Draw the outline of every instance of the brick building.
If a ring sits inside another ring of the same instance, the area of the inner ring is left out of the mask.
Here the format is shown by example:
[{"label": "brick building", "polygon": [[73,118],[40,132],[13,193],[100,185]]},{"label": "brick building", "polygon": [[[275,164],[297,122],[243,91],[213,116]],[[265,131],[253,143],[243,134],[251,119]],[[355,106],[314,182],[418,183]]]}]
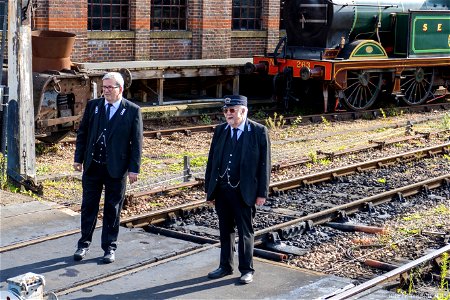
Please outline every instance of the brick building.
[{"label": "brick building", "polygon": [[278,42],[280,29],[280,0],[86,0],[35,0],[32,15],[32,30],[49,30],[70,32],[77,35],[71,61],[84,62],[122,61],[133,60],[200,59],[210,59],[248,57],[273,50]]}]

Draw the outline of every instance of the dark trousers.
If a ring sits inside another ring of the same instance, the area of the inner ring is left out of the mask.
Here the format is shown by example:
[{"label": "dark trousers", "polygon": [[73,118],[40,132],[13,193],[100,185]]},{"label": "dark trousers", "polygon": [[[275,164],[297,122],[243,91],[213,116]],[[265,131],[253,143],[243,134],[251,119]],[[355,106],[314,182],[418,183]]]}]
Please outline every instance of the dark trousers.
[{"label": "dark trousers", "polygon": [[103,214],[103,223],[101,239],[101,246],[104,251],[116,249],[120,222],[120,213],[123,204],[126,187],[126,174],[121,178],[111,178],[105,165],[98,164],[93,162],[89,168],[84,172],[82,180],[83,193],[83,197],[81,209],[81,237],[78,243],[78,248],[85,248],[89,247],[92,240],[93,233],[96,225],[99,208],[99,204],[103,188],[105,189],[105,196]]},{"label": "dark trousers", "polygon": [[225,183],[222,183],[217,186],[215,205],[219,221],[221,250],[220,259],[220,266],[226,270],[233,270],[233,266],[235,238],[235,228],[237,228],[239,237],[238,244],[239,270],[242,274],[250,272],[254,273],[253,264],[254,232],[252,222],[255,211],[255,207],[249,207],[243,200],[239,188],[234,189]]}]

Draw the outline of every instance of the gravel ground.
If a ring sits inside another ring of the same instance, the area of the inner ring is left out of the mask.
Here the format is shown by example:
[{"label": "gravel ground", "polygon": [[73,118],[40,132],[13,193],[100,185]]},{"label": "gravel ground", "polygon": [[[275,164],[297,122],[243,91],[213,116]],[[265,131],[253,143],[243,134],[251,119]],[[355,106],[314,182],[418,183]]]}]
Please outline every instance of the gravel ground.
[{"label": "gravel ground", "polygon": [[[403,114],[393,117],[381,118],[373,120],[361,120],[338,122],[327,122],[282,128],[271,128],[270,133],[272,144],[272,162],[275,163],[313,156],[317,150],[330,151],[342,150],[368,144],[370,140],[392,138],[405,135],[405,128],[397,125],[409,122],[413,124],[413,129],[422,132],[431,132],[449,127],[449,113],[439,111],[419,114]],[[206,159],[212,135],[211,133],[199,133],[188,137],[182,134],[176,133],[171,136],[160,139],[145,139],[144,144],[141,175],[138,182],[128,187],[128,194],[145,189],[177,183],[181,181],[184,167],[182,162],[184,155],[190,156],[192,172],[197,177],[203,177]],[[72,172],[72,164],[74,152],[74,144],[61,143],[53,146],[37,145],[37,172],[38,178],[43,180],[44,194],[43,199],[65,205],[76,205],[81,203],[81,191],[80,174]],[[272,181],[280,180],[290,176],[304,174],[386,155],[387,151],[392,154],[420,147],[441,143],[448,140],[448,136],[427,140],[417,140],[397,144],[382,151],[375,150],[369,151],[364,154],[356,154],[332,160],[324,160],[302,166],[291,171],[285,170],[273,175]]]}]

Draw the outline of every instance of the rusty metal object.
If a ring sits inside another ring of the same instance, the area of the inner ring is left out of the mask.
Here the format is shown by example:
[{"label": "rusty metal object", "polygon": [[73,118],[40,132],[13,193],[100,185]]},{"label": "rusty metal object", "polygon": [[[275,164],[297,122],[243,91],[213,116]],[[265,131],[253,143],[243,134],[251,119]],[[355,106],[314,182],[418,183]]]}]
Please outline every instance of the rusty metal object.
[{"label": "rusty metal object", "polygon": [[71,62],[70,58],[75,40],[75,34],[66,32],[38,30],[32,32],[32,68],[33,72],[41,72],[49,70],[56,70],[71,69]]},{"label": "rusty metal object", "polygon": [[404,265],[378,277],[372,279],[359,285],[345,291],[333,297],[329,298],[329,300],[334,300],[347,299],[355,295],[361,294],[362,292],[366,291],[371,288],[382,284],[382,283],[399,276],[420,265],[428,261],[432,260],[446,252],[450,252],[450,244],[443,247],[418,259]]},{"label": "rusty metal object", "polygon": [[336,229],[348,232],[353,232],[357,231],[358,232],[362,232],[374,234],[377,233],[384,233],[386,229],[381,227],[371,226],[360,224],[344,223],[330,222],[329,222],[325,224],[325,225]]},{"label": "rusty metal object", "polygon": [[382,270],[386,271],[390,271],[395,269],[399,266],[376,260],[370,259],[366,259],[364,262],[365,265]]}]

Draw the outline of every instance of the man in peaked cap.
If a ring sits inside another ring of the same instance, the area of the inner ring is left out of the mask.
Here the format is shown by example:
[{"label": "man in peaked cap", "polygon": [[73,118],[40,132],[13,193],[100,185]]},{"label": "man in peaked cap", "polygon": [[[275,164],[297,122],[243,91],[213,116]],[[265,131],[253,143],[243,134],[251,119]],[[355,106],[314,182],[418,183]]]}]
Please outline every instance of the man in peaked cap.
[{"label": "man in peaked cap", "polygon": [[235,228],[237,228],[239,239],[238,243],[239,269],[241,276],[238,282],[245,284],[252,282],[254,270],[253,265],[254,231],[252,222],[256,212],[256,205],[263,205],[268,195],[270,172],[270,142],[267,128],[247,118],[247,97],[239,95],[224,96],[224,104],[222,109],[227,122],[216,127],[214,133],[210,148],[205,176],[205,191],[207,195],[207,201],[214,203],[219,221],[220,238],[221,246],[219,268],[207,274],[209,278],[216,279],[233,273],[234,263]]}]

